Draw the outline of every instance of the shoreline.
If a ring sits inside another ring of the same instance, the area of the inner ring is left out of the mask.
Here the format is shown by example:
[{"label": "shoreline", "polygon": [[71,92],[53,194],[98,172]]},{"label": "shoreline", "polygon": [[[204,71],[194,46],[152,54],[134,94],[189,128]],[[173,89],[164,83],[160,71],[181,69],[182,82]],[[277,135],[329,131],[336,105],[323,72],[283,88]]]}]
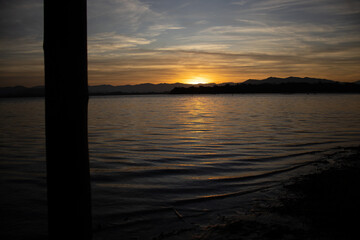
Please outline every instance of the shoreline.
[{"label": "shoreline", "polygon": [[327,156],[328,163],[316,172],[293,178],[288,183],[284,183],[283,190],[278,199],[268,202],[266,207],[260,206],[252,213],[235,216],[227,220],[223,225],[215,226],[211,226],[201,235],[196,236],[192,239],[208,240],[213,239],[303,239],[353,239],[353,236],[358,235],[357,224],[360,211],[360,193],[357,185],[360,181],[360,147],[351,147]]},{"label": "shoreline", "polygon": [[151,239],[156,240],[178,240],[182,239],[197,240],[237,240],[241,239],[250,240],[305,240],[352,239],[358,234],[357,225],[357,218],[360,213],[360,193],[357,185],[360,181],[360,146],[356,147],[344,147],[333,153],[326,155],[314,164],[316,170],[290,179],[282,184],[281,189],[273,189],[269,191],[276,191],[277,197],[268,199],[258,203],[254,203],[252,208],[244,211],[237,211],[237,214],[229,215],[219,215],[214,224],[208,224],[161,234]]},{"label": "shoreline", "polygon": [[[98,97],[103,97],[126,96],[147,96],[145,95],[154,96],[158,95],[177,96],[200,96],[207,95],[211,96],[218,95],[275,95],[298,95],[296,94],[305,95],[359,95],[360,92],[259,92],[237,93],[231,93],[233,92],[228,93],[224,92],[214,93],[181,93],[159,92],[150,92],[138,93],[112,93],[106,94],[108,93],[89,94],[89,98]],[[11,95],[1,96],[0,94],[0,99],[19,99],[24,98],[26,99],[41,98],[45,99],[45,95]]]}]

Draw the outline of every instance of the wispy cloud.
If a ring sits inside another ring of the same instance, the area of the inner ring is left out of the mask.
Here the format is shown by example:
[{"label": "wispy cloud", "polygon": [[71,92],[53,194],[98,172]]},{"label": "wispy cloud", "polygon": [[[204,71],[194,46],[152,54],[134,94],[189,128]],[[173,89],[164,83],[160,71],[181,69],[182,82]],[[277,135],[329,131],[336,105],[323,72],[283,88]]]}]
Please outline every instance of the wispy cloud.
[{"label": "wispy cloud", "polygon": [[0,1],[0,38],[21,38],[30,35],[35,36],[35,35],[41,38],[43,25],[43,16],[42,18],[43,7],[42,0],[33,0],[29,1],[25,0],[19,0],[15,1]]},{"label": "wispy cloud", "polygon": [[233,5],[237,5],[241,6],[245,5],[248,1],[249,0],[238,0],[240,1],[232,2],[230,3]]},{"label": "wispy cloud", "polygon": [[21,58],[25,57],[27,55],[30,57],[34,57],[34,55],[40,56],[42,57],[43,50],[42,45],[43,45],[42,41],[43,40],[38,38],[38,36],[33,36],[31,35],[17,38],[0,38],[0,55],[4,57],[5,56],[9,57],[10,56]]},{"label": "wispy cloud", "polygon": [[314,20],[314,17],[321,15],[347,15],[358,14],[360,11],[360,5],[359,1],[355,0],[337,1],[339,0],[304,0],[300,1],[294,0],[264,0],[262,1],[255,1],[249,2],[246,10],[253,14],[258,13],[264,14],[265,13],[269,14],[273,13],[277,14],[280,18],[283,16],[296,18],[302,14],[313,14],[314,16],[307,15],[307,18],[302,19],[303,21]]},{"label": "wispy cloud", "polygon": [[115,52],[122,49],[134,47],[141,45],[146,45],[151,43],[153,41],[148,39],[136,37],[131,37],[123,35],[116,34],[115,32],[108,32],[104,33],[101,33],[93,35],[88,38],[89,52],[91,55],[103,53]]},{"label": "wispy cloud", "polygon": [[181,27],[168,24],[159,24],[151,26],[149,28],[150,31],[157,31],[157,32],[169,30],[175,30],[184,29],[184,27]]},{"label": "wispy cloud", "polygon": [[137,0],[88,0],[88,19],[89,29],[90,33],[109,32],[113,31],[117,32],[126,33],[134,33],[138,31],[142,31],[148,26],[153,24],[158,21],[162,18],[161,14],[151,10],[149,5],[141,1]]},{"label": "wispy cloud", "polygon": [[158,48],[157,50],[176,51],[186,51],[190,50],[199,51],[204,51],[221,50],[226,49],[230,46],[229,45],[223,44],[212,44],[208,43],[210,44],[197,44],[181,45],[166,47],[162,48]]},{"label": "wispy cloud", "polygon": [[278,35],[286,33],[286,34],[307,33],[309,34],[314,33],[331,33],[338,29],[334,26],[322,25],[304,24],[298,25],[285,25],[271,26],[259,23],[258,22],[258,26],[220,26],[210,27],[200,32],[204,34],[226,35],[249,34],[273,34]]}]

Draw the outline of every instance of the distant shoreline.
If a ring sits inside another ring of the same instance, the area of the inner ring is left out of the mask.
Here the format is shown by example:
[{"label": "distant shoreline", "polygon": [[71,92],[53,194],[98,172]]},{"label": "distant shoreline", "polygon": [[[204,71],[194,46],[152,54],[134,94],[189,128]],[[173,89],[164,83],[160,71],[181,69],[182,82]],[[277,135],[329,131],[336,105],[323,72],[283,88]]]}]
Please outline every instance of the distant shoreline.
[{"label": "distant shoreline", "polygon": [[306,94],[337,93],[360,93],[360,85],[353,83],[322,82],[317,83],[299,82],[284,82],[282,83],[265,83],[257,84],[251,83],[247,84],[227,85],[222,86],[202,87],[179,88],[175,88],[170,92],[173,94],[254,94],[258,93],[277,94],[291,94],[302,93]]},{"label": "distant shoreline", "polygon": [[[179,95],[231,95],[260,95],[264,94],[269,95],[278,95],[276,94],[287,95],[299,94],[310,95],[325,95],[340,94],[353,95],[360,94],[360,92],[322,92],[318,93],[314,92],[304,93],[298,92],[300,93],[288,93],[284,92],[284,93],[279,92],[269,93],[255,92],[253,93],[186,93],[182,94],[162,93],[132,93],[110,94],[89,94],[89,97],[113,96],[130,96],[161,95],[172,95],[170,96]],[[16,96],[0,96],[0,99],[22,98],[45,98],[44,94],[39,96],[35,95],[18,95]]]},{"label": "distant shoreline", "polygon": [[[177,83],[171,84],[152,84],[148,83],[144,84],[119,86],[105,85],[89,86],[89,96],[105,96],[128,95],[182,94],[270,94],[293,94],[298,93],[311,94],[348,93],[352,94],[360,93],[360,81],[352,82],[338,82],[326,79],[290,77],[286,78],[281,78],[272,77],[262,80],[256,80],[250,79],[241,83],[228,83],[216,84],[212,83],[206,84],[197,84],[197,85]],[[0,88],[0,98],[35,97],[45,97],[45,87],[41,86],[29,88],[21,86],[15,87],[6,87]]]}]

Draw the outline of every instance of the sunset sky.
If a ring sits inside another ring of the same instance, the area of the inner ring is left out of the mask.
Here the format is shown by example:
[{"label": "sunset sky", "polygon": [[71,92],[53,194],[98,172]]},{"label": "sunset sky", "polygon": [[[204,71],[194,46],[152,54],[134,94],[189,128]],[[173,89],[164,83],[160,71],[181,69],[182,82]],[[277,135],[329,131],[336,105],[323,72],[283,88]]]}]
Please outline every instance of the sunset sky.
[{"label": "sunset sky", "polygon": [[[241,82],[250,78],[261,79],[271,76],[278,77],[286,77],[291,76],[324,78],[341,81],[353,81],[360,80],[360,2],[355,0],[185,0],[88,0],[88,40],[89,62],[89,85],[110,84],[115,85],[151,83]],[[43,11],[42,0],[0,0],[0,87],[21,85],[26,86],[44,85],[42,40],[43,32]]]}]

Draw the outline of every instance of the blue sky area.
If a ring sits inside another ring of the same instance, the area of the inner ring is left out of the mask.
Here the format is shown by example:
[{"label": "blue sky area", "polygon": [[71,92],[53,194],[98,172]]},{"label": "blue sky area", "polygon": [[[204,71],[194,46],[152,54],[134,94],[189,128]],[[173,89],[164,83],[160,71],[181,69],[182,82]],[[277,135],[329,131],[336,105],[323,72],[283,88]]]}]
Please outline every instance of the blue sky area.
[{"label": "blue sky area", "polygon": [[[223,0],[88,0],[88,40],[89,62],[89,85],[109,84],[116,85],[145,83],[204,82],[241,82],[250,78],[261,79],[271,76],[284,77],[292,76],[324,78],[341,81],[351,81],[360,80],[360,2],[356,0]],[[29,86],[44,85],[42,42],[43,32],[43,6],[41,0],[0,0],[0,86],[13,86],[20,85]]]}]

